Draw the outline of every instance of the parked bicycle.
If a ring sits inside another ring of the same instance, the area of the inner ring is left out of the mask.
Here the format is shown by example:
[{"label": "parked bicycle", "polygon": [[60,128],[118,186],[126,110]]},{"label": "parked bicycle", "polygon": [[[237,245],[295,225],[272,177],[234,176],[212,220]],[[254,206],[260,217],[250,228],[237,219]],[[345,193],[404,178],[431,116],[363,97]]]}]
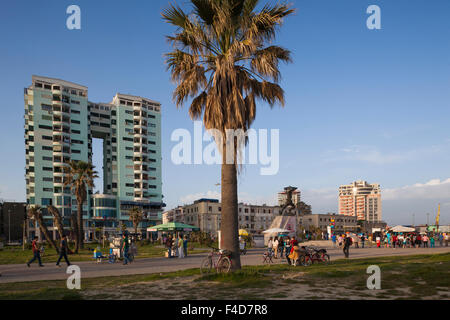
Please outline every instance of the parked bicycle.
[{"label": "parked bicycle", "polygon": [[217,248],[211,247],[213,249],[203,261],[202,261],[200,269],[201,273],[204,274],[212,273],[214,269],[218,273],[228,273],[230,270],[232,265],[231,256],[231,252],[227,250],[221,250]]},{"label": "parked bicycle", "polygon": [[317,249],[312,247],[308,247],[302,246],[302,247],[298,249],[298,259],[297,259],[293,261],[293,265],[300,266],[304,266],[306,267],[311,265],[314,263],[322,263],[327,264],[330,262],[330,258],[328,254],[327,253],[326,249]]},{"label": "parked bicycle", "polygon": [[270,249],[265,252],[264,251],[263,258],[263,263],[273,263],[274,251]]},{"label": "parked bicycle", "polygon": [[[330,258],[325,248],[318,249],[311,247],[306,247],[306,251],[310,259],[311,264],[314,263],[322,263],[327,264],[330,262]],[[310,261],[305,261],[308,263]]]}]

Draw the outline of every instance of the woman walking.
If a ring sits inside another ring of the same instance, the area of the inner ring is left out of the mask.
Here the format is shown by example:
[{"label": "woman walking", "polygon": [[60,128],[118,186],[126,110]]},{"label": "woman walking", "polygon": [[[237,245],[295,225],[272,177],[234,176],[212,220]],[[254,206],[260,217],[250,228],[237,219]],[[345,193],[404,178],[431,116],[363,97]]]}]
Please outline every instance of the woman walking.
[{"label": "woman walking", "polygon": [[181,234],[180,233],[178,240],[178,258],[184,258],[184,252],[183,239]]},{"label": "woman walking", "polygon": [[274,240],[273,244],[274,252],[274,258],[277,259],[278,257],[278,252],[279,242],[278,237],[275,237]]}]

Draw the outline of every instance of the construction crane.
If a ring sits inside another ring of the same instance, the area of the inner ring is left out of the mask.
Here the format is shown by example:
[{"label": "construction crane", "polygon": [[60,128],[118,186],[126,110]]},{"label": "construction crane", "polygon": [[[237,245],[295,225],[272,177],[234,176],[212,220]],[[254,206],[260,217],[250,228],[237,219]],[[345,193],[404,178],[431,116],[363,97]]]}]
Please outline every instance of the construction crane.
[{"label": "construction crane", "polygon": [[435,222],[436,228],[436,232],[440,231],[439,230],[439,226],[440,212],[440,203],[438,206],[438,211]]}]

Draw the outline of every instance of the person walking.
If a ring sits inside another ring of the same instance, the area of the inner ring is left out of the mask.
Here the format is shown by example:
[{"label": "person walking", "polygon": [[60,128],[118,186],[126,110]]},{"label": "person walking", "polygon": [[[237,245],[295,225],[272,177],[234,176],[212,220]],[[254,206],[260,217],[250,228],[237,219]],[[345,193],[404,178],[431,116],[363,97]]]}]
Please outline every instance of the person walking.
[{"label": "person walking", "polygon": [[336,247],[336,235],[334,234],[332,234],[331,238],[333,246],[334,247]]},{"label": "person walking", "polygon": [[280,258],[283,258],[284,250],[285,243],[284,241],[284,237],[280,237],[280,239],[278,245],[278,251],[280,251]]},{"label": "person walking", "polygon": [[274,252],[274,258],[277,259],[278,257],[278,250],[279,242],[278,237],[275,237],[274,240],[273,244]]},{"label": "person walking", "polygon": [[178,243],[178,258],[184,258],[184,244],[183,239],[181,234],[179,234]]},{"label": "person walking", "polygon": [[381,238],[378,234],[376,237],[376,242],[377,248],[380,248],[381,246]]},{"label": "person walking", "polygon": [[429,241],[429,237],[425,234],[422,238],[423,246],[424,248],[428,248]]},{"label": "person walking", "polygon": [[361,245],[363,249],[365,246],[365,238],[366,240],[364,232],[361,236]]},{"label": "person walking", "polygon": [[122,251],[123,253],[124,263],[122,264],[127,265],[129,261],[131,264],[131,262],[128,255],[129,247],[128,234],[126,233],[124,233],[123,236]]},{"label": "person walking", "polygon": [[166,240],[165,245],[168,251],[168,258],[172,258],[172,235],[169,235]]},{"label": "person walking", "polygon": [[183,247],[184,255],[186,258],[188,254],[188,239],[186,234],[184,237],[183,243]]},{"label": "person walking", "polygon": [[273,239],[274,238],[270,237],[268,243],[268,252],[271,254],[273,251]]},{"label": "person walking", "polygon": [[435,236],[431,236],[430,239],[430,248],[434,248],[435,246]]},{"label": "person walking", "polygon": [[[292,264],[291,259],[296,259],[295,250],[297,246],[298,249],[298,242],[294,236],[293,235],[290,241],[290,248],[289,252],[286,257],[288,264],[290,265]],[[295,262],[294,260],[293,262]]]},{"label": "person walking", "polygon": [[440,247],[444,246],[443,245],[443,240],[444,238],[442,233],[440,233],[438,237]]},{"label": "person walking", "polygon": [[56,263],[56,266],[60,267],[60,262],[63,257],[66,263],[68,267],[69,266],[71,265],[68,259],[67,255],[69,251],[68,245],[67,242],[67,236],[65,235],[64,234],[62,240],[61,238],[59,257]]},{"label": "person walking", "polygon": [[417,248],[420,248],[422,243],[422,238],[420,234],[418,234],[416,238],[416,242]]},{"label": "person walking", "polygon": [[344,245],[343,250],[344,254],[346,258],[349,258],[349,248],[353,242],[351,237],[347,235],[344,239],[343,242]]},{"label": "person walking", "polygon": [[290,241],[289,237],[287,237],[283,240],[285,240],[284,251],[285,258],[287,259],[288,263],[289,264],[290,264],[290,260],[289,257],[291,249]]},{"label": "person walking", "polygon": [[33,257],[27,264],[27,265],[29,268],[31,263],[33,263],[37,258],[40,267],[42,267],[44,266],[41,261],[40,252],[38,245],[37,238],[38,237],[34,237],[32,243],[32,247]]}]

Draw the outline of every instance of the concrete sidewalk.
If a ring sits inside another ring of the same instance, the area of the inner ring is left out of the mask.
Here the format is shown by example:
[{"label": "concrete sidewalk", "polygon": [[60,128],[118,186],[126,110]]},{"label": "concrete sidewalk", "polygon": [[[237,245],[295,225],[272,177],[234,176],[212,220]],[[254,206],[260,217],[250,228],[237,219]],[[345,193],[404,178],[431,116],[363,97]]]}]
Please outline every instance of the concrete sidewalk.
[{"label": "concrete sidewalk", "polygon": [[[73,262],[80,267],[82,278],[87,278],[144,274],[170,272],[194,268],[199,268],[202,260],[206,257],[207,253],[202,253],[189,256],[183,259],[174,258],[170,259],[164,258],[153,258],[137,259],[132,264],[124,265],[120,261],[114,264],[103,262],[99,264],[95,262]],[[51,280],[64,280],[68,278],[67,269],[66,265],[62,262],[60,268],[52,264],[47,264],[43,267],[38,267],[37,263],[28,268],[26,264],[14,265],[0,265],[0,283],[26,282],[30,281]],[[350,259],[389,256],[398,256],[424,254],[433,254],[450,252],[450,247],[424,248],[357,248],[350,247]],[[241,262],[243,266],[248,265],[263,265],[262,255],[265,249],[250,249],[247,254],[241,257]],[[331,258],[331,261],[344,258],[342,249],[336,248],[327,248],[328,252]],[[274,263],[286,263],[286,259],[274,259]]]}]

